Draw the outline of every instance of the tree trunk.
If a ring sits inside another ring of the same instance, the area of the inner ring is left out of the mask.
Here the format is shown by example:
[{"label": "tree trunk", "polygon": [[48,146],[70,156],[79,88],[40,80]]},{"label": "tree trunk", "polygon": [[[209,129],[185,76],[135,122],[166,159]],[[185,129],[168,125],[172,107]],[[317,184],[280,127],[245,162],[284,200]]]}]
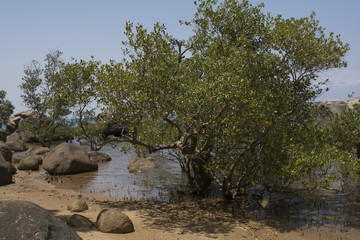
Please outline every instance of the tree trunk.
[{"label": "tree trunk", "polygon": [[356,146],[357,158],[360,158],[360,143],[357,143]]},{"label": "tree trunk", "polygon": [[206,193],[207,190],[213,179],[212,175],[206,170],[204,166],[207,163],[206,158],[200,157],[199,156],[195,156],[190,158],[192,170],[193,170],[193,176],[191,180],[190,184],[198,193],[202,194]]}]

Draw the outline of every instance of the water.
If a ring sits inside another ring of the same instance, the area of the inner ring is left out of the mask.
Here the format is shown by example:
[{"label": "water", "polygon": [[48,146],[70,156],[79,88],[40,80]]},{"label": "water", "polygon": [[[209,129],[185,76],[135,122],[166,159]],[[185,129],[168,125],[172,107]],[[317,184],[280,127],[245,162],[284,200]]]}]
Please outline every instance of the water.
[{"label": "water", "polygon": [[265,199],[261,196],[245,196],[234,203],[231,209],[235,218],[241,216],[245,212],[250,213],[257,220],[264,221],[267,225],[286,230],[291,229],[307,228],[311,226],[326,226],[340,230],[345,230],[349,228],[356,228],[360,229],[360,196],[358,187],[356,187],[346,192],[337,192],[325,190],[319,190],[312,192],[305,191],[288,194],[284,194],[272,193],[266,196],[268,203],[265,207],[261,204]]},{"label": "water", "polygon": [[102,151],[106,152],[112,157],[111,161],[104,163],[100,163],[98,171],[94,172],[71,175],[57,177],[55,182],[58,187],[73,189],[82,193],[91,193],[103,195],[121,199],[151,200],[162,201],[167,201],[172,192],[186,187],[186,180],[182,173],[180,168],[176,162],[168,160],[164,158],[156,158],[155,162],[157,167],[153,169],[139,173],[129,173],[127,167],[130,161],[137,156],[133,153],[124,153],[119,151],[120,147],[118,146],[114,148],[109,145],[103,147]]},{"label": "water", "polygon": [[[351,189],[345,192],[336,192],[324,190],[320,190],[312,192],[299,192],[288,194],[280,194],[274,193],[263,196],[255,194],[240,197],[235,201],[223,205],[223,210],[231,213],[236,218],[246,216],[256,219],[276,228],[295,229],[311,226],[335,226],[341,230],[351,227],[360,228],[360,186],[357,184]],[[168,202],[180,193],[186,191],[186,179],[177,163],[164,159],[157,159],[156,163],[158,167],[149,171],[138,173],[129,173],[127,169],[128,163],[135,157],[134,153],[125,154],[119,151],[120,146],[113,148],[110,146],[106,146],[101,150],[106,152],[112,157],[112,161],[99,164],[99,170],[95,172],[55,177],[55,183],[58,187],[73,189],[81,193],[93,193],[123,199],[150,200]],[[220,203],[222,199],[218,199]]]}]

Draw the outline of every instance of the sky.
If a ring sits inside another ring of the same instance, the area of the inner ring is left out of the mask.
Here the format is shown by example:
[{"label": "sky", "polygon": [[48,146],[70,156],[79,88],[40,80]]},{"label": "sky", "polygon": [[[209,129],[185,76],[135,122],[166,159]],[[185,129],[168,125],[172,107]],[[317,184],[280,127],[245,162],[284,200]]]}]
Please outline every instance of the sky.
[{"label": "sky", "polygon": [[[30,64],[32,60],[42,61],[47,53],[58,50],[64,53],[62,59],[68,61],[72,58],[88,60],[92,56],[106,64],[110,59],[120,61],[122,57],[122,43],[125,39],[124,33],[126,21],[139,23],[150,29],[155,22],[165,23],[169,33],[180,39],[186,39],[191,33],[191,28],[179,25],[179,20],[190,20],[195,12],[194,0],[62,0],[0,0],[0,89],[7,92],[6,98],[12,102],[15,107],[15,112],[26,110],[26,106],[22,103],[20,85],[23,77],[24,67]],[[335,99],[348,99],[348,95],[354,91],[353,97],[360,97],[360,16],[358,12],[360,8],[360,0],[249,0],[254,5],[263,2],[265,6],[264,11],[269,12],[273,15],[281,14],[285,18],[296,17],[296,18],[309,16],[315,10],[321,26],[325,27],[327,32],[333,32],[341,35],[342,41],[349,43],[351,50],[344,56],[349,66],[345,69],[325,73],[325,77],[329,79],[329,91],[321,96],[316,100]]]}]

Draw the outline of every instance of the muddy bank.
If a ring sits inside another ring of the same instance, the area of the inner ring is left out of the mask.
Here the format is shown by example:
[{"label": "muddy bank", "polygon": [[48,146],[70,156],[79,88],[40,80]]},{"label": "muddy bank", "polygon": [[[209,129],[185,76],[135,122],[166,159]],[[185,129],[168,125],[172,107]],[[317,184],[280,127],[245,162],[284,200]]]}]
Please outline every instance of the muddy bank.
[{"label": "muddy bank", "polygon": [[340,229],[335,226],[303,226],[297,229],[287,229],[270,226],[264,221],[255,219],[244,212],[244,216],[234,219],[231,213],[225,213],[221,209],[221,202],[209,201],[190,201],[173,204],[148,201],[131,201],[91,194],[81,194],[72,190],[56,188],[45,179],[45,174],[40,172],[31,172],[19,171],[14,177],[15,184],[0,187],[0,200],[24,200],[33,202],[48,210],[61,219],[65,221],[73,214],[66,207],[77,198],[86,199],[90,209],[80,214],[95,222],[98,214],[102,209],[112,207],[119,208],[132,219],[135,227],[135,232],[127,234],[107,234],[99,232],[94,229],[87,231],[77,231],[82,238],[91,240],[100,239],[193,239],[289,239],[355,239],[359,236],[360,231],[351,227]]}]

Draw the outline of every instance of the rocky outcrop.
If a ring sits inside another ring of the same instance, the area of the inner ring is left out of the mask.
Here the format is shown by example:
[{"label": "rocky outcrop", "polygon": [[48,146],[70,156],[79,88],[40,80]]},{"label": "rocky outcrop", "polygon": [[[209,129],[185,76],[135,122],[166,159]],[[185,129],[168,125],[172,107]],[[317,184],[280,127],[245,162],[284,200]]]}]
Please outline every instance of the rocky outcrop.
[{"label": "rocky outcrop", "polygon": [[105,162],[112,160],[112,159],[107,153],[99,151],[93,151],[88,153],[89,155],[90,160],[94,161],[98,163]]},{"label": "rocky outcrop", "polygon": [[127,167],[129,172],[132,173],[139,173],[156,167],[157,166],[152,160],[152,158],[147,158],[137,157],[131,161],[128,165]]},{"label": "rocky outcrop", "polygon": [[0,235],[0,239],[18,239],[16,240],[25,239],[23,240],[32,239],[62,240],[64,239],[73,240],[81,240],[81,238],[77,235],[75,231],[48,212],[48,211],[33,203],[25,201],[4,201],[0,203],[0,224],[1,228]]},{"label": "rocky outcrop", "polygon": [[43,167],[48,173],[53,174],[70,174],[86,172],[95,171],[98,169],[98,164],[90,159],[87,152],[83,148],[78,145],[68,143],[64,143],[59,145],[47,154],[43,161]]},{"label": "rocky outcrop", "polygon": [[17,167],[20,170],[30,170],[34,171],[39,170],[39,160],[32,156],[28,156],[21,160]]},{"label": "rocky outcrop", "polygon": [[69,205],[67,206],[67,210],[68,210],[72,212],[82,212],[88,210],[88,206],[85,200],[81,199],[79,199],[73,202]]},{"label": "rocky outcrop", "polygon": [[128,216],[121,212],[121,210],[117,209],[105,209],[99,213],[98,218],[97,216],[96,226],[99,231],[106,233],[127,233],[132,232],[134,231],[134,227],[132,222]]},{"label": "rocky outcrop", "polygon": [[[7,160],[6,162],[4,158],[0,153],[0,186],[5,185],[12,183],[12,180],[13,170],[10,163]],[[0,214],[0,218],[1,220],[1,216]]]},{"label": "rocky outcrop", "polygon": [[12,156],[13,154],[11,150],[4,142],[0,141],[0,154],[4,157],[5,161],[9,162],[10,164],[12,161]]},{"label": "rocky outcrop", "polygon": [[24,111],[10,116],[7,123],[6,128],[7,132],[10,134],[14,133],[18,128],[19,126],[20,121],[21,121],[28,118],[35,116],[35,113],[32,111],[27,110],[29,111]]},{"label": "rocky outcrop", "polygon": [[74,214],[67,220],[66,224],[71,227],[74,228],[85,228],[89,229],[93,227],[94,227],[94,225],[89,219],[84,216],[76,214]]},{"label": "rocky outcrop", "polygon": [[317,120],[318,124],[323,125],[329,124],[329,120],[337,114],[341,114],[345,109],[352,109],[355,104],[360,104],[360,97],[356,98],[347,100],[329,100],[314,102],[314,104],[320,107],[320,111],[319,116]]}]

